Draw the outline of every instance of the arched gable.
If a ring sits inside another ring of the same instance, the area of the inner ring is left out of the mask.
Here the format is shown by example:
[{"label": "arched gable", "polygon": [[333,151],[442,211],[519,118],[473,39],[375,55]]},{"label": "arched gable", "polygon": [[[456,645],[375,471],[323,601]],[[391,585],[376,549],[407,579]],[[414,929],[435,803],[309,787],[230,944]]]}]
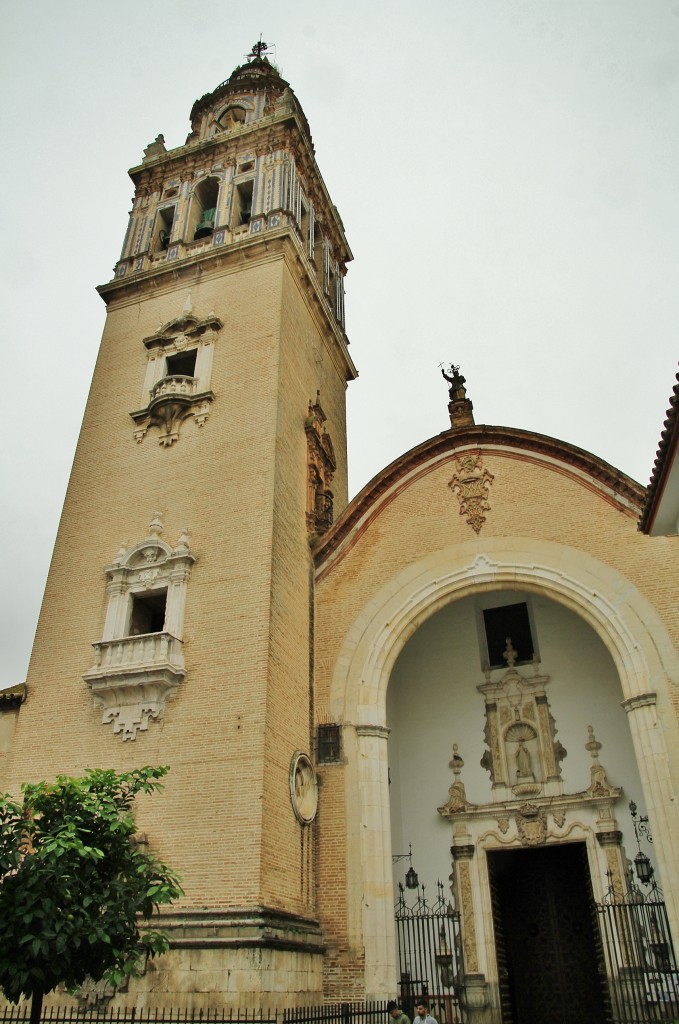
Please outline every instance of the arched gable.
[{"label": "arched gable", "polygon": [[[440,435],[402,457],[376,477],[353,502],[316,551],[316,699],[325,719],[344,724],[347,756],[344,785],[347,794],[348,836],[360,836],[363,877],[348,882],[371,897],[354,916],[355,937],[383,935],[385,940],[366,943],[366,986],[372,992],[389,980],[393,966],[391,894],[383,884],[390,875],[391,844],[387,806],[386,693],[395,659],[420,624],[443,605],[480,590],[518,589],[539,592],[571,609],[589,623],[606,645],[617,668],[649,812],[656,825],[656,852],[668,890],[679,891],[679,864],[671,837],[672,823],[666,809],[673,808],[678,784],[671,771],[668,746],[679,739],[670,701],[670,688],[679,686],[679,656],[671,638],[662,586],[668,553],[662,544],[652,548],[636,528],[644,489],[594,456],[557,441],[518,431],[482,427]],[[492,480],[476,489],[489,495],[478,530],[458,499],[453,481],[466,454],[481,458],[478,465]]]}]

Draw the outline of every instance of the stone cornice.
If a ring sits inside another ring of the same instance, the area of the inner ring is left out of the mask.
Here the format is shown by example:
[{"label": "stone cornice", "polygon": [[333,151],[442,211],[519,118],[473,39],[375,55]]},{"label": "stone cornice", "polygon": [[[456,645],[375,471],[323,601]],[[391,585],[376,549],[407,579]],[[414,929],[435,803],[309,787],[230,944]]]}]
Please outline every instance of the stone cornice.
[{"label": "stone cornice", "polygon": [[638,518],[646,490],[625,474],[591,453],[552,437],[516,428],[482,425],[442,432],[407,452],[380,472],[356,496],[313,552],[317,575],[325,571],[334,552],[342,546],[361,523],[372,517],[390,493],[395,493],[407,484],[408,478],[425,469],[428,464],[436,465],[467,449],[479,451],[485,456],[505,450],[509,457],[526,458],[536,457],[557,469],[570,471],[574,477],[593,490],[616,508],[633,518]]},{"label": "stone cornice", "polygon": [[341,327],[330,314],[324,294],[318,281],[307,271],[299,243],[291,230],[286,226],[257,236],[249,235],[229,245],[208,249],[174,263],[163,263],[150,270],[140,272],[128,277],[118,278],[96,288],[107,306],[115,304],[135,303],[145,296],[155,294],[164,288],[169,292],[174,291],[178,282],[184,280],[188,286],[196,274],[223,273],[225,269],[242,270],[245,261],[249,267],[284,257],[295,278],[302,282],[302,289],[324,336],[330,344],[330,351],[336,351],[345,380],[353,380],[358,374],[348,350],[349,341]]},{"label": "stone cornice", "polygon": [[293,914],[261,907],[248,909],[237,908],[220,910],[173,910],[161,913],[158,923],[173,948],[255,947],[283,949],[301,952],[323,953],[324,946],[321,928],[316,920]]}]

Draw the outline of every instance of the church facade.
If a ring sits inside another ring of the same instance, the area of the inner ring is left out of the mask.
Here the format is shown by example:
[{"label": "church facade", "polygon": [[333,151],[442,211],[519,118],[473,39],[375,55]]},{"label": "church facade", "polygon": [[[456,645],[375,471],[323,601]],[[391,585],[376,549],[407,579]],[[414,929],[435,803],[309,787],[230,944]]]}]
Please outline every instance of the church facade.
[{"label": "church facade", "polygon": [[[316,163],[309,126],[293,91],[257,46],[248,62],[193,106],[187,144],[168,152],[160,135],[130,172],[136,193],[115,278],[100,288],[107,319],[47,584],[26,686],[0,694],[0,789],[16,792],[23,781],[102,766],[171,765],[165,792],[138,809],[139,833],[183,878],[185,897],[162,917],[172,950],[123,992],[107,993],[118,1006],[277,1007],[428,993],[440,1022],[529,1023],[536,1006],[571,1000],[570,1021],[603,1020],[610,995],[601,976],[639,976],[650,1006],[674,999],[671,936],[679,947],[679,661],[677,509],[655,516],[642,487],[595,456],[561,441],[513,428],[477,425],[459,368],[448,371],[450,427],[393,462],[348,503],[345,392],[356,373],[344,327],[343,279],[352,254]],[[651,829],[654,881],[661,885],[666,961],[623,945],[617,965],[607,958],[596,914],[640,891],[629,869]],[[437,921],[429,968],[402,931],[404,920]],[[663,481],[676,448],[667,441]],[[589,1010],[572,1002],[579,987]]]}]

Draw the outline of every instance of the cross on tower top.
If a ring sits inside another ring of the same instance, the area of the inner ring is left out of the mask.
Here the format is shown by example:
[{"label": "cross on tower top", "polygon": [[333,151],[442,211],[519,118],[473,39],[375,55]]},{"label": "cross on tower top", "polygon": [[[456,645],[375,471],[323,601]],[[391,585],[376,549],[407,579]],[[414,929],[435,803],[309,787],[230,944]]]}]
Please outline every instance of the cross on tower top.
[{"label": "cross on tower top", "polygon": [[269,48],[267,43],[262,40],[261,33],[260,35],[259,41],[254,44],[250,53],[246,55],[247,59],[261,59],[265,55]]}]

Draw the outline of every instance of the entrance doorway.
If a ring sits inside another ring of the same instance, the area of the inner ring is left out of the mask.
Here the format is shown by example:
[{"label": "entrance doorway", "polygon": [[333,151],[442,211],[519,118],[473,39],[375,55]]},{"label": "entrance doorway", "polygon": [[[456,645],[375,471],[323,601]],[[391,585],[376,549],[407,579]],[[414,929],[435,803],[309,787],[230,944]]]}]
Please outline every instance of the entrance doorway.
[{"label": "entrance doorway", "polygon": [[607,1004],[605,971],[600,943],[585,844],[574,843],[550,847],[489,852],[488,859],[503,1024],[604,1024],[611,1019]]}]

